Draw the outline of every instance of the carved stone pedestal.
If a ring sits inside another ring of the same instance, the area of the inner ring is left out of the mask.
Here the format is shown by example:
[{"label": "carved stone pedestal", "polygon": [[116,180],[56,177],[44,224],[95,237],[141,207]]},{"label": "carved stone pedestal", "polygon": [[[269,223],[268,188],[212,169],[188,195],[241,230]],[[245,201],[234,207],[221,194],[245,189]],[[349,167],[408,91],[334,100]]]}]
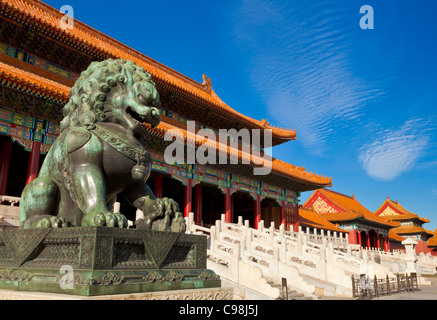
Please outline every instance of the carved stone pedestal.
[{"label": "carved stone pedestal", "polygon": [[221,281],[213,271],[206,269],[206,237],[179,233],[103,227],[74,227],[76,228],[10,230],[0,231],[0,289],[68,294],[86,296],[92,296],[204,288],[216,288],[221,286]]}]

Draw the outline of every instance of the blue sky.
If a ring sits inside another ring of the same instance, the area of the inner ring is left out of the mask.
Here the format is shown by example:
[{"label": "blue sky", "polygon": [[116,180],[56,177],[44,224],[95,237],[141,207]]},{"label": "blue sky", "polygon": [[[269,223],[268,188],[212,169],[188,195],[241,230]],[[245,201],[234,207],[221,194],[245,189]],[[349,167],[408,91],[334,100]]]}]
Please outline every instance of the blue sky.
[{"label": "blue sky", "polygon": [[[437,24],[435,17],[437,2],[428,0],[378,0],[277,1],[255,0],[215,1],[134,1],[126,0],[121,3],[113,1],[51,0],[45,2],[58,9],[65,4],[73,6],[75,18],[197,81],[202,83],[202,73],[211,78],[214,90],[227,104],[240,112],[257,119],[266,118],[270,123],[296,129],[298,139],[273,148],[273,156],[324,175],[333,176],[333,190],[354,196],[371,211],[376,210],[388,196],[412,212],[432,220],[423,226],[432,232],[437,226],[437,63]],[[359,23],[362,16],[359,8],[364,5],[371,5],[374,11],[374,30],[361,30]],[[311,193],[302,193],[301,202],[305,201]]]}]

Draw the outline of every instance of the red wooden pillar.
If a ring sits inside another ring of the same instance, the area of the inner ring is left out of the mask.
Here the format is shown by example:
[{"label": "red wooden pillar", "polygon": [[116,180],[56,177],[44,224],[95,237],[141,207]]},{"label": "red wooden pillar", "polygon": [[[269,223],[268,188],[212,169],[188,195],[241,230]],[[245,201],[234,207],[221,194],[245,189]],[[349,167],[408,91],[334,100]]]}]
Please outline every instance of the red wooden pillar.
[{"label": "red wooden pillar", "polygon": [[231,199],[230,188],[226,188],[226,192],[224,198],[224,205],[225,217],[225,221],[228,223],[232,222],[231,211]]},{"label": "red wooden pillar", "polygon": [[185,187],[185,196],[184,213],[184,217],[188,217],[190,212],[192,211],[192,180],[193,179],[189,178],[187,179],[187,183]]},{"label": "red wooden pillar", "polygon": [[295,227],[294,231],[297,232],[299,231],[299,227],[300,223],[299,218],[299,209],[298,204],[295,204],[294,211],[293,209],[294,213],[293,213],[295,217],[295,223],[294,227]]},{"label": "red wooden pillar", "polygon": [[158,175],[158,176],[155,177],[155,191],[154,189],[155,197],[158,198],[162,198],[163,196],[163,176]]},{"label": "red wooden pillar", "polygon": [[260,223],[261,211],[261,204],[260,195],[256,195],[256,199],[254,202],[254,213],[255,229],[258,229],[259,221]]},{"label": "red wooden pillar", "polygon": [[0,151],[1,149],[0,158],[0,195],[6,195],[7,186],[9,170],[10,166],[12,150],[12,141],[2,141],[4,142],[0,142]]},{"label": "red wooden pillar", "polygon": [[357,236],[357,232],[354,228],[354,230],[350,230],[349,233],[348,237],[349,241],[349,244],[358,244]]},{"label": "red wooden pillar", "polygon": [[231,218],[231,222],[235,221],[234,220],[234,193],[232,193],[230,197],[230,208]]},{"label": "red wooden pillar", "polygon": [[32,181],[38,176],[39,166],[40,150],[41,146],[41,142],[36,141],[32,141],[32,149],[30,153],[29,160],[28,171],[26,185]]},{"label": "red wooden pillar", "polygon": [[287,227],[286,224],[285,206],[285,201],[281,201],[280,214],[280,218],[281,224],[283,224],[285,228]]},{"label": "red wooden pillar", "polygon": [[200,225],[202,221],[202,208],[203,204],[202,199],[203,190],[202,185],[198,184],[195,187],[195,220],[196,224]]}]

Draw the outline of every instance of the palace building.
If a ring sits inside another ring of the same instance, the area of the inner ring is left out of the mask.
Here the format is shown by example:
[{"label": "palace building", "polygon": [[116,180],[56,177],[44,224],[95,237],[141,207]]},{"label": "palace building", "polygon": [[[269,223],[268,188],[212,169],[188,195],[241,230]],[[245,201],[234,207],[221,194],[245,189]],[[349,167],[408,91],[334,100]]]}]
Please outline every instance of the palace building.
[{"label": "palace building", "polygon": [[[196,223],[211,224],[224,213],[228,222],[237,221],[237,216],[241,216],[256,227],[260,220],[275,222],[276,226],[284,222],[287,230],[298,227],[298,199],[301,192],[332,186],[332,179],[273,158],[270,175],[253,175],[254,163],[242,160],[251,159],[240,141],[236,149],[231,145],[215,144],[229,157],[238,157],[238,164],[181,164],[169,165],[164,159],[164,150],[169,144],[164,138],[165,131],[177,128],[184,134],[184,143],[200,146],[199,141],[193,141],[186,129],[188,121],[195,121],[196,131],[207,128],[217,132],[221,129],[271,130],[273,147],[296,139],[296,131],[273,126],[265,120],[254,119],[240,113],[223,102],[213,89],[210,79],[203,75],[203,83],[195,81],[75,19],[73,29],[62,29],[60,21],[64,15],[56,9],[36,0],[0,0],[0,194],[19,197],[24,186],[38,175],[38,171],[47,152],[59,133],[59,124],[63,117],[62,110],[69,98],[69,91],[82,72],[94,61],[101,61],[109,58],[131,60],[151,74],[159,92],[162,105],[162,123],[154,128],[145,124],[150,136],[147,146],[153,158],[152,172],[148,182],[157,197],[170,197],[177,201],[185,215],[194,211]],[[371,239],[376,233],[382,239],[379,243],[385,243],[390,222],[376,218],[372,223],[374,234],[362,239]],[[119,199],[123,213],[131,219],[134,214],[124,207],[123,199]],[[357,224],[361,233],[370,232],[361,224]],[[262,143],[259,147],[262,153]]]},{"label": "palace building", "polygon": [[[423,228],[423,223],[429,223],[430,220],[419,216],[407,210],[399,204],[397,200],[393,202],[387,195],[387,199],[384,202],[374,213],[375,215],[388,221],[398,222],[400,225],[390,230],[393,234],[403,238],[403,239],[410,238],[418,242],[415,248],[417,253],[423,252],[425,253],[432,252],[431,248],[428,248],[428,241],[434,236],[433,232]],[[432,248],[432,242],[430,242]]]},{"label": "palace building", "polygon": [[387,251],[399,246],[404,239],[390,230],[399,226],[398,222],[389,221],[377,216],[366,208],[356,199],[354,195],[350,196],[323,188],[319,190],[314,191],[300,209],[300,214],[304,214],[307,211],[312,211],[316,213],[323,219],[343,230],[349,232],[349,244],[357,244],[364,248],[375,248]]}]

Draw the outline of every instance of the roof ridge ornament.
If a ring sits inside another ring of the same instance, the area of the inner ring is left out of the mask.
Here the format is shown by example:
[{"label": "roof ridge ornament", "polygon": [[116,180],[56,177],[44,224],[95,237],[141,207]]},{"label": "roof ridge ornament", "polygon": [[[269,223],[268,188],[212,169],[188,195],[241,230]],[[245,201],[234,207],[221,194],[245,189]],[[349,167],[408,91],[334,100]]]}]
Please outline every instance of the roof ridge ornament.
[{"label": "roof ridge ornament", "polygon": [[211,78],[209,78],[205,75],[207,74],[203,74],[202,76],[203,80],[202,86],[205,87],[208,92],[211,93],[212,89],[212,85]]}]

